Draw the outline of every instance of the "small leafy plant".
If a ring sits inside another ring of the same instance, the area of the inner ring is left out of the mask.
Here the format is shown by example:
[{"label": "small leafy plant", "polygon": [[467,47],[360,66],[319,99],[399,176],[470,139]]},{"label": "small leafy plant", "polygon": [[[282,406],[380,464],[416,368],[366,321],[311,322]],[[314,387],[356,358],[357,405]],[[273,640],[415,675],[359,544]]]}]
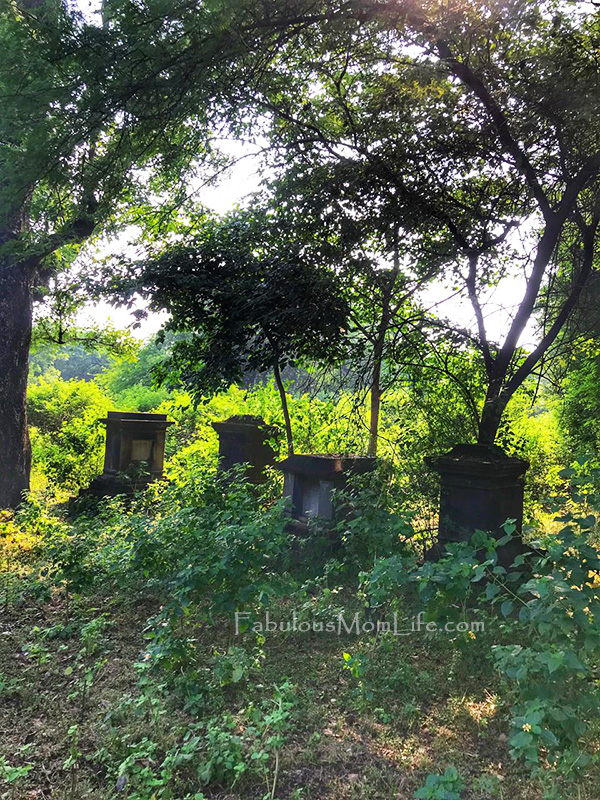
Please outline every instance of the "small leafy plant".
[{"label": "small leafy plant", "polygon": [[461,792],[465,786],[457,771],[454,767],[448,767],[442,775],[433,774],[429,774],[426,779],[424,786],[417,790],[414,795],[416,800],[461,800]]}]

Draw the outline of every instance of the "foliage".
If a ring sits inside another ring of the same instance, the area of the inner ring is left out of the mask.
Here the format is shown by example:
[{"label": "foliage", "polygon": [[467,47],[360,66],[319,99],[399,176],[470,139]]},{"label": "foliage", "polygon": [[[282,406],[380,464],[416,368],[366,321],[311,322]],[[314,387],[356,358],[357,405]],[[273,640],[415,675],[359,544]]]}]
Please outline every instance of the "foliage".
[{"label": "foliage", "polygon": [[162,400],[166,400],[169,396],[167,390],[161,390],[156,387],[154,372],[169,356],[175,340],[174,335],[167,333],[159,340],[156,334],[138,348],[137,352],[126,358],[115,360],[111,366],[102,376],[101,380],[107,390],[120,406],[139,397],[147,397],[151,391]]},{"label": "foliage", "polygon": [[[397,567],[398,580],[382,585],[381,576],[394,560],[384,559],[376,565],[366,582],[367,597],[373,593],[373,605],[381,605],[387,588],[389,600],[402,584],[415,583],[424,606],[426,620],[442,624],[457,611],[489,621],[494,609],[499,612],[500,632],[506,644],[491,643],[494,662],[509,686],[513,704],[510,741],[514,758],[522,757],[535,766],[542,752],[568,772],[589,762],[585,749],[585,734],[600,709],[600,697],[595,676],[595,665],[600,654],[600,593],[597,578],[600,562],[597,549],[587,541],[595,523],[595,517],[575,518],[567,515],[562,521],[568,524],[557,534],[544,541],[545,549],[517,556],[512,566],[507,569],[497,563],[497,548],[511,543],[514,526],[506,524],[507,535],[499,541],[477,534],[471,543],[450,544],[438,562],[427,562],[408,573],[406,560]],[[467,625],[458,637],[477,637]]]},{"label": "foliage", "polygon": [[[232,39],[230,9],[214,5],[187,16],[184,25],[202,56],[190,73],[188,37],[179,31],[178,12],[185,11],[185,3],[177,3],[177,9],[139,7],[135,4],[111,2],[86,14],[64,0],[44,0],[23,3],[3,2],[0,8],[0,42],[3,52],[0,85],[4,109],[0,125],[0,329],[5,348],[0,389],[2,439],[13,443],[3,455],[5,463],[0,471],[0,506],[16,507],[29,487],[30,468],[25,401],[34,290],[47,286],[51,277],[69,270],[89,237],[118,229],[126,221],[149,212],[149,207],[173,202],[178,209],[186,200],[185,180],[202,173],[205,165],[225,164],[215,151],[215,130],[224,123],[234,93],[245,83],[244,51],[235,35]],[[223,69],[234,62],[240,65],[235,88]],[[63,340],[60,324],[50,326],[51,338]],[[69,306],[69,291],[61,297]]]},{"label": "foliage", "polygon": [[365,475],[354,477],[345,491],[336,493],[334,501],[340,512],[341,521],[337,524],[337,531],[343,550],[344,559],[357,569],[368,568],[379,559],[402,554],[406,556],[410,550],[410,544],[415,535],[412,524],[412,514],[393,509],[402,505],[403,497],[393,479],[392,468],[382,465],[379,469]]},{"label": "foliage", "polygon": [[[230,625],[236,611],[243,611],[251,614],[289,591],[289,582],[284,571],[288,556],[289,535],[285,530],[286,521],[280,502],[266,513],[252,509],[252,499],[229,487],[227,504],[220,514],[209,506],[203,512],[200,508],[194,513],[182,512],[175,517],[168,517],[145,538],[141,539],[133,551],[133,567],[156,579],[167,566],[169,570],[169,596],[161,611],[151,623],[144,667],[164,669],[192,705],[205,703],[212,684],[207,685],[205,669],[202,665],[202,654],[198,651],[195,633],[198,626],[221,619],[228,620]],[[224,660],[220,658],[215,663],[219,685],[227,685]],[[231,679],[235,684],[241,664],[232,665]],[[169,547],[166,551],[161,532],[169,535]],[[181,544],[181,557],[175,559],[173,549]],[[200,559],[189,555],[194,552],[203,554]]]},{"label": "foliage", "polygon": [[414,797],[420,800],[460,800],[460,794],[465,785],[454,767],[448,767],[442,775],[438,775],[432,774],[428,775],[424,786],[415,793]]},{"label": "foliage", "polygon": [[[121,202],[139,203],[152,192],[177,191],[183,174],[196,171],[207,154],[208,117],[217,118],[217,94],[228,87],[217,65],[234,56],[238,48],[227,44],[227,10],[215,8],[188,17],[184,25],[201,41],[205,57],[192,78],[183,64],[187,47],[165,22],[184,10],[182,5],[154,16],[146,9],[111,1],[100,14],[83,15],[78,9],[57,1],[22,10],[7,3],[0,14],[0,35],[6,57],[0,78],[7,111],[2,120],[2,232],[12,234],[10,251],[43,258],[59,251],[45,270],[61,272],[72,263],[80,242],[91,235],[96,225],[115,221]],[[146,46],[152,56],[140,62],[137,54]],[[145,166],[147,170],[142,180],[139,170]],[[18,228],[22,217],[30,223]],[[178,91],[184,84],[187,96]]]},{"label": "foliage", "polygon": [[101,470],[104,447],[104,432],[99,422],[112,405],[109,397],[93,382],[79,381],[64,381],[57,377],[40,379],[30,387],[28,399],[28,412],[32,429],[31,434],[34,464],[57,489],[71,491],[88,484]]},{"label": "foliage", "polygon": [[269,778],[272,777],[272,787],[277,784],[279,753],[285,743],[295,702],[294,687],[287,682],[272,688],[272,697],[257,706],[252,704],[238,717],[228,714],[189,725],[186,732],[161,754],[159,744],[146,736],[137,741],[122,740],[118,743],[121,761],[111,768],[116,786],[127,790],[127,796],[135,800],[146,800],[149,791],[157,798],[168,798],[175,786],[191,800],[203,800],[204,795],[193,790],[198,785],[218,784],[232,787],[253,775],[265,780],[268,790],[265,798],[275,797]]},{"label": "foliage", "polygon": [[345,304],[336,297],[334,278],[305,252],[283,249],[258,211],[244,212],[239,211],[218,220],[206,218],[198,222],[198,232],[189,244],[168,248],[155,260],[138,265],[139,276],[133,287],[149,297],[153,308],[164,308],[171,314],[166,330],[188,332],[188,336],[174,344],[171,357],[175,373],[197,397],[241,379],[247,369],[268,370],[276,363],[280,369],[303,359],[316,360],[339,353],[339,343],[346,316]]},{"label": "foliage", "polygon": [[[275,164],[287,175],[289,162],[307,186],[288,202],[310,205],[315,171],[327,175],[334,188],[327,212],[333,219],[347,208],[356,208],[364,232],[376,235],[379,224],[401,231],[400,239],[407,242],[412,264],[438,264],[471,303],[477,328],[474,338],[486,376],[486,397],[481,413],[479,439],[492,442],[508,401],[551,346],[578,301],[594,264],[598,222],[599,129],[591,124],[586,97],[597,79],[597,68],[588,46],[598,38],[598,15],[595,9],[573,15],[571,2],[553,2],[551,15],[529,0],[512,3],[459,4],[449,10],[437,3],[408,3],[396,14],[376,5],[365,19],[340,6],[302,39],[302,48],[290,42],[266,74],[264,95],[275,113],[270,132]],[[527,289],[501,343],[490,340],[486,305],[494,288],[520,261],[528,277]],[[570,253],[566,293],[548,305],[539,290],[556,274],[555,251]],[[544,334],[529,354],[519,349],[519,339],[534,310],[544,314]],[[574,86],[567,98],[563,86]],[[303,101],[289,104],[290,95]],[[389,54],[403,52],[401,60]]]},{"label": "foliage", "polygon": [[[558,472],[573,448],[596,449],[596,351],[583,347],[565,384],[568,440],[562,452],[556,413],[546,391],[530,414],[535,389],[525,379],[547,354],[574,307],[597,258],[599,147],[597,72],[598,16],[565,2],[375,3],[254,2],[132,3],[108,0],[93,24],[59,2],[5,4],[0,14],[0,38],[7,55],[0,82],[7,112],[0,122],[0,307],[5,325],[13,312],[8,274],[26,275],[25,311],[34,289],[72,266],[83,242],[103,225],[143,224],[148,255],[124,290],[140,288],[172,312],[173,336],[140,351],[137,362],[115,368],[104,385],[42,377],[30,393],[34,459],[54,485],[73,491],[99,470],[102,436],[95,420],[115,401],[136,409],[160,407],[179,423],[169,446],[168,479],[136,497],[81,504],[69,520],[32,497],[16,515],[1,516],[4,645],[35,688],[24,691],[17,677],[2,678],[3,707],[34,708],[37,721],[58,696],[66,718],[53,743],[68,753],[56,780],[68,775],[72,799],[87,763],[96,791],[135,798],[203,798],[199,783],[212,795],[226,787],[275,800],[285,739],[294,729],[295,691],[284,675],[308,662],[280,661],[261,634],[233,646],[225,626],[240,609],[255,617],[269,607],[323,617],[347,605],[372,623],[385,611],[401,609],[427,625],[459,620],[441,648],[424,637],[411,653],[387,635],[355,647],[305,642],[295,652],[315,660],[318,686],[302,697],[321,726],[329,724],[327,676],[336,663],[335,687],[393,743],[398,705],[386,705],[398,684],[411,686],[401,701],[408,721],[424,715],[413,693],[424,667],[437,671],[426,694],[464,689],[487,668],[499,711],[493,723],[507,731],[510,754],[535,770],[558,770],[565,782],[591,766],[600,701],[597,666],[600,659],[600,560],[594,543],[598,475],[584,476],[582,463]],[[382,367],[381,455],[389,463],[338,498],[353,514],[339,526],[334,558],[326,561],[292,542],[276,493],[245,486],[240,472],[216,473],[216,436],[209,423],[234,413],[258,413],[281,428],[294,426],[300,449],[345,453],[369,448],[365,390],[377,382],[357,379],[365,357],[357,335],[366,321],[367,341],[387,345]],[[438,561],[420,561],[437,487],[423,471],[421,457],[474,438],[491,441],[499,428],[506,449],[532,459],[530,506],[569,477],[574,479],[558,531],[507,569],[499,564],[498,547],[511,545],[512,522],[500,543],[478,534],[471,542],[450,545]],[[181,180],[215,158],[212,142],[224,133],[267,142],[267,162],[277,177],[285,232],[258,208],[217,219],[192,208]],[[418,285],[441,273],[472,302],[478,332],[454,331],[434,316],[416,333],[407,318],[416,308],[404,298],[407,274]],[[129,652],[130,696],[104,695],[93,720],[87,720],[110,651],[107,607],[122,614],[122,630],[143,618]],[[527,275],[526,294],[501,345],[489,339],[481,306],[512,269]],[[282,366],[341,360],[351,300],[353,361],[344,390],[335,389],[333,370],[307,392],[282,380]],[[58,285],[51,316],[42,314],[37,334],[64,342],[84,288]],[[0,760],[0,774],[13,793],[29,790],[30,754],[16,750]],[[465,788],[456,768],[430,777],[414,797],[458,799]],[[229,384],[248,369],[274,368],[278,387],[264,383],[249,391]],[[540,344],[529,354],[518,346],[532,313],[543,323]],[[184,382],[191,394],[168,394],[150,386],[150,371]],[[372,335],[392,306],[402,320],[394,334]],[[152,208],[160,196],[183,213]],[[46,613],[65,621],[42,629]],[[6,377],[3,399],[20,376]],[[45,673],[52,691],[37,692]],[[456,679],[460,661],[470,669]]]},{"label": "foliage", "polygon": [[564,487],[564,479],[561,475],[561,468],[571,460],[568,449],[568,441],[560,423],[560,399],[545,391],[542,397],[534,398],[528,386],[515,394],[505,414],[498,436],[498,443],[508,455],[520,457],[528,461],[530,466],[526,474],[526,519],[531,523],[535,523],[542,510],[548,508],[552,497],[557,496]]},{"label": "foliage", "polygon": [[[104,431],[96,422],[111,408],[160,411],[176,423],[168,433],[166,473],[173,480],[185,479],[185,472],[215,472],[217,460],[217,436],[210,424],[236,414],[256,415],[283,432],[285,426],[279,394],[272,382],[260,383],[248,389],[232,386],[196,405],[189,395],[151,388],[150,367],[164,356],[153,342],[139,350],[139,361],[122,361],[92,382],[64,381],[51,372],[30,383],[30,398],[34,469],[41,485],[46,481],[63,492],[76,490],[101,471]],[[380,451],[385,475],[386,496],[368,504],[373,513],[383,506],[411,512],[418,518],[418,539],[431,535],[438,486],[434,476],[422,466],[424,456],[445,451],[474,436],[473,419],[463,395],[451,378],[442,378],[435,370],[423,369],[412,373],[413,382],[388,391],[381,400]],[[298,452],[315,452],[350,454],[365,452],[368,445],[368,409],[359,394],[332,388],[320,390],[318,381],[313,390],[290,384],[287,397]],[[562,447],[553,404],[544,413],[529,410],[527,394],[515,398],[513,411],[506,416],[501,439],[508,452],[530,459],[531,466],[527,476],[527,509],[530,521],[539,516],[543,499],[550,496],[564,481],[557,473],[569,460]],[[281,433],[274,445],[282,456],[285,439]],[[368,534],[366,523],[356,522]]]},{"label": "foliage", "polygon": [[600,708],[600,699],[594,670],[600,650],[600,595],[597,578],[600,562],[597,549],[587,540],[595,521],[594,517],[578,518],[567,516],[562,521],[568,524],[557,535],[545,543],[547,548],[534,564],[533,575],[507,575],[501,592],[493,596],[494,604],[501,603],[501,613],[506,617],[514,610],[529,637],[520,644],[496,646],[493,652],[498,668],[513,686],[514,702],[511,736],[512,754],[537,763],[541,747],[567,771],[585,766],[590,758],[581,747],[590,722],[594,720]]},{"label": "foliage", "polygon": [[70,345],[80,346],[84,351],[93,351],[112,354],[116,356],[127,356],[135,350],[135,342],[129,332],[115,329],[110,320],[106,321],[102,325],[89,321],[85,328],[78,324],[78,316],[89,298],[89,292],[82,282],[61,275],[51,277],[48,286],[44,288],[36,308],[32,339],[32,347],[34,351],[40,347],[51,345],[57,349]]},{"label": "foliage", "polygon": [[600,441],[600,431],[597,426],[600,413],[600,396],[598,388],[600,384],[600,347],[595,339],[581,341],[572,351],[562,385],[563,399],[560,409],[560,417],[566,438],[576,456],[590,455],[596,457],[599,453]]},{"label": "foliage", "polygon": [[137,292],[149,300],[150,308],[165,310],[170,314],[164,330],[178,333],[167,359],[155,367],[155,375],[160,381],[185,387],[198,403],[205,395],[242,380],[249,371],[273,370],[284,412],[289,453],[293,453],[293,437],[281,375],[282,368],[312,361],[332,362],[341,358],[347,307],[336,289],[336,278],[305,250],[277,238],[264,213],[254,210],[233,212],[219,220],[206,216],[198,222],[197,231],[190,241],[165,247],[154,259],[147,258],[135,265],[133,277],[128,275],[118,283],[115,291],[128,297]]},{"label": "foliage", "polygon": [[16,787],[22,778],[26,777],[33,768],[33,763],[28,763],[22,766],[13,766],[7,761],[5,757],[0,755],[0,776],[10,787]]},{"label": "foliage", "polygon": [[87,350],[80,345],[68,345],[59,349],[49,343],[32,349],[30,357],[30,382],[40,377],[47,377],[55,370],[63,380],[91,380],[103,373],[110,366],[110,359],[107,353]]},{"label": "foliage", "polygon": [[[342,644],[336,638],[331,655],[342,669],[339,685],[350,708],[384,726],[411,725],[421,712],[419,699],[443,690],[426,675],[438,658],[447,680],[463,692],[469,675],[484,675],[499,712],[494,724],[507,732],[511,755],[537,769],[553,766],[564,782],[587,770],[599,700],[595,667],[600,656],[598,552],[590,543],[595,519],[564,517],[562,530],[509,570],[498,565],[497,548],[509,544],[510,532],[501,543],[478,534],[471,543],[453,545],[438,562],[420,561],[414,547],[413,521],[400,508],[397,489],[385,470],[359,479],[341,501],[352,504],[356,524],[347,528],[334,559],[312,558],[310,563],[295,563],[280,504],[244,485],[237,473],[217,475],[199,454],[171,483],[153,486],[131,501],[109,500],[65,523],[32,501],[8,525],[28,531],[38,542],[21,564],[35,570],[37,602],[62,597],[60,624],[30,629],[22,647],[30,679],[37,680],[53,666],[54,650],[73,642],[68,666],[59,668],[72,712],[65,769],[77,786],[84,763],[85,741],[82,731],[104,678],[114,620],[104,609],[122,609],[125,621],[132,617],[132,604],[148,603],[134,692],[102,711],[98,748],[91,760],[113,787],[126,788],[132,797],[194,796],[200,786],[228,785],[248,797],[247,787],[259,782],[273,796],[287,737],[296,731],[290,715],[296,706],[295,691],[284,688],[281,672],[272,690],[275,650],[250,627],[238,641],[229,636],[236,609],[250,612],[249,623],[268,608],[273,616],[296,608],[300,619],[328,621],[341,611],[356,610],[361,621],[375,623],[394,610],[405,623],[421,624],[421,637],[400,657],[398,637],[388,633]],[[429,778],[416,797],[461,796],[462,779],[449,771]],[[446,633],[429,634],[432,622],[441,630],[448,621],[454,624]],[[82,618],[86,598],[95,598],[91,615]],[[470,672],[457,674],[457,658]],[[427,669],[415,659],[423,649]],[[10,593],[7,608],[21,600]]]}]

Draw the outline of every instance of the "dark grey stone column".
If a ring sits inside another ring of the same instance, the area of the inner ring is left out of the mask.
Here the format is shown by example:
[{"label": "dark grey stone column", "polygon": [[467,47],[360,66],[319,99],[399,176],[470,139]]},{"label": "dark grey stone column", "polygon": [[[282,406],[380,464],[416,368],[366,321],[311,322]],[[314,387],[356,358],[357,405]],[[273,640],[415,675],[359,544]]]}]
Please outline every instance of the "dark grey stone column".
[{"label": "dark grey stone column", "polygon": [[283,494],[291,500],[289,511],[291,518],[290,529],[301,534],[308,532],[308,522],[311,517],[335,524],[335,514],[332,500],[334,490],[342,490],[346,488],[350,476],[369,472],[375,468],[377,461],[374,457],[349,456],[345,457],[326,454],[304,454],[290,456],[276,465],[284,474],[284,487]]},{"label": "dark grey stone column", "polygon": [[277,429],[267,425],[262,418],[248,415],[231,416],[227,421],[211,423],[219,438],[219,469],[223,471],[231,469],[234,465],[245,463],[249,465],[246,472],[246,479],[253,484],[265,483],[265,468],[274,464],[275,460],[275,454],[268,441],[277,435]]},{"label": "dark grey stone column", "polygon": [[165,446],[167,429],[174,423],[167,420],[166,414],[110,411],[105,419],[100,420],[106,427],[106,438],[104,468],[103,473],[94,480],[84,494],[89,492],[98,496],[113,496],[119,494],[129,494],[146,486],[151,482],[161,478],[163,474]]},{"label": "dark grey stone column", "polygon": [[438,543],[441,548],[446,542],[469,541],[476,530],[482,530],[500,539],[505,533],[501,526],[509,519],[516,520],[515,542],[509,544],[503,552],[502,562],[523,550],[520,538],[523,515],[524,476],[530,464],[526,460],[507,456],[500,447],[484,445],[458,445],[445,455],[425,458],[426,463],[438,472],[441,480]]}]

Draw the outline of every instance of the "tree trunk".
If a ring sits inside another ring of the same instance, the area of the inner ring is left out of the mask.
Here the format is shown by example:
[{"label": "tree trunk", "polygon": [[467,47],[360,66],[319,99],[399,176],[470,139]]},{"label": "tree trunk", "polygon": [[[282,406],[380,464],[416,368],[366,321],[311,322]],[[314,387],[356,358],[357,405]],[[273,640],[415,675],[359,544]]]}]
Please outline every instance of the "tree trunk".
[{"label": "tree trunk", "polygon": [[397,228],[395,232],[396,242],[394,253],[394,265],[383,288],[382,297],[382,311],[373,350],[373,371],[371,381],[370,420],[369,421],[369,442],[367,455],[377,457],[381,395],[381,371],[385,348],[386,338],[390,324],[392,298],[400,270],[397,238],[398,234]]},{"label": "tree trunk", "polygon": [[383,355],[383,350],[385,331],[383,337],[378,340],[374,349],[374,364],[371,388],[369,431],[369,442],[367,455],[375,457],[377,455],[381,392],[381,370]]},{"label": "tree trunk", "polygon": [[26,398],[32,325],[32,296],[33,270],[23,263],[12,263],[7,259],[0,262],[0,340],[2,344],[0,351],[0,508],[15,508],[22,500],[22,493],[29,488],[31,453],[27,422]]},{"label": "tree trunk", "polygon": [[502,381],[495,380],[490,382],[481,415],[479,426],[478,443],[493,445],[501,422],[502,416],[511,396],[502,392]]},{"label": "tree trunk", "polygon": [[289,411],[286,394],[281,375],[278,362],[274,362],[273,370],[276,383],[279,391],[282,407],[285,423],[287,442],[287,446],[288,456],[294,455],[293,439],[293,435]]}]

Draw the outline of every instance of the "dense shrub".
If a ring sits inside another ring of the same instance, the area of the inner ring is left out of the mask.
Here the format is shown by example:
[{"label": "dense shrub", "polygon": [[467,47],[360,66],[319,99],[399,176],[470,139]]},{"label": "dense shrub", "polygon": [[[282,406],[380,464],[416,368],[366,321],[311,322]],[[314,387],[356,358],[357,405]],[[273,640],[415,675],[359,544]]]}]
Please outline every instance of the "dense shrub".
[{"label": "dense shrub", "polygon": [[30,386],[28,397],[28,413],[31,426],[31,434],[34,469],[44,475],[50,483],[61,490],[72,491],[88,484],[91,479],[101,471],[104,448],[104,429],[99,421],[111,407],[111,400],[95,383],[83,381],[65,381],[57,377],[42,379]]},{"label": "dense shrub", "polygon": [[[363,591],[369,605],[375,609],[393,602],[402,591],[415,587],[423,610],[423,624],[442,625],[459,615],[465,620],[463,632],[455,626],[457,639],[467,645],[481,635],[487,646],[485,651],[503,678],[504,697],[512,704],[509,741],[513,758],[522,758],[533,767],[545,759],[567,773],[590,764],[590,738],[600,710],[597,664],[600,657],[600,556],[589,540],[595,524],[595,516],[575,517],[568,515],[562,518],[564,526],[558,534],[546,537],[530,555],[519,555],[508,570],[497,564],[497,548],[510,542],[515,525],[506,524],[507,535],[499,541],[478,533],[471,542],[452,543],[439,561],[420,564],[400,554],[377,560],[372,570],[362,575]],[[478,619],[483,633],[474,633],[469,623]]]},{"label": "dense shrub", "polygon": [[563,381],[563,399],[560,408],[560,419],[566,439],[573,453],[578,456],[591,455],[598,458],[600,445],[600,344],[597,340],[581,341],[570,356],[569,368]]}]

